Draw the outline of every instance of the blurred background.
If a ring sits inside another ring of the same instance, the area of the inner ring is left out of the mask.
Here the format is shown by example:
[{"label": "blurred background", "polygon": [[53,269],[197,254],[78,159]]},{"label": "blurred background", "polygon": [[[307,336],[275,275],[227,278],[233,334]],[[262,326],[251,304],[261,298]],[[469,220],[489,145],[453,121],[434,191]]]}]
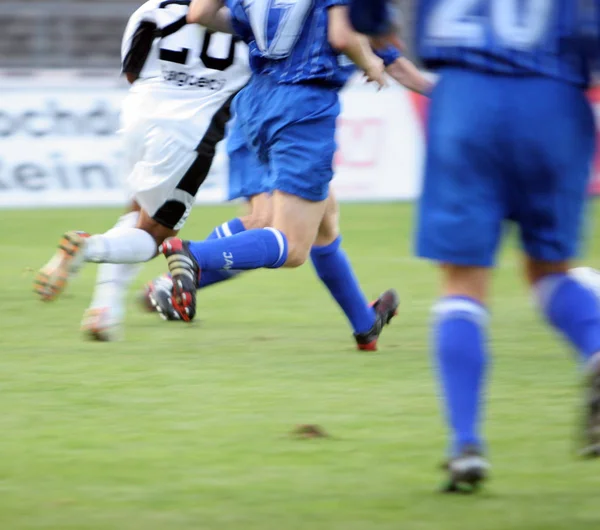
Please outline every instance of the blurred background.
[{"label": "blurred background", "polygon": [[0,68],[17,69],[21,72],[36,69],[80,69],[86,71],[97,69],[114,70],[119,68],[120,39],[128,18],[131,14],[142,2],[127,0],[104,0],[100,2],[92,0],[30,0],[26,1],[4,1],[0,3],[0,18],[5,29],[0,36]]},{"label": "blurred background", "polygon": [[[122,35],[129,16],[144,2],[128,0],[46,0],[4,1],[0,2],[0,22],[4,29],[0,34],[0,138],[0,207],[119,206],[126,201],[120,167],[122,156],[118,134],[120,106],[127,90],[127,83],[120,75],[120,50]],[[343,93],[343,112],[339,123],[335,186],[340,200],[411,200],[418,194],[423,153],[423,131],[424,101],[395,84],[380,93],[358,78]],[[228,165],[222,142],[209,177],[198,195],[198,202],[220,203],[227,195]],[[406,28],[410,28],[413,0],[402,3]],[[409,44],[410,34],[403,37]]]},{"label": "blurred background", "polygon": [[[18,1],[3,0],[0,4],[0,18],[4,30],[0,35],[0,68],[16,68],[22,71],[34,69],[80,69],[84,71],[97,70],[113,70],[119,67],[120,39],[127,19],[143,2],[132,0],[25,0]],[[416,0],[404,0],[398,2],[405,17],[410,18],[413,6]]]}]

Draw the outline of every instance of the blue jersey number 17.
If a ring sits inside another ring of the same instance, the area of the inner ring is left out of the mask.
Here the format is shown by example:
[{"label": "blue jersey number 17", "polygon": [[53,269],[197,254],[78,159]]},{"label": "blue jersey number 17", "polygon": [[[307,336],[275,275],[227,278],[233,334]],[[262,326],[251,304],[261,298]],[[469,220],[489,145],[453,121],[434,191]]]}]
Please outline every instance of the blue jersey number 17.
[{"label": "blue jersey number 17", "polygon": [[280,59],[289,56],[301,33],[306,19],[313,4],[313,0],[244,0],[243,3],[257,46],[264,56],[271,59]]}]

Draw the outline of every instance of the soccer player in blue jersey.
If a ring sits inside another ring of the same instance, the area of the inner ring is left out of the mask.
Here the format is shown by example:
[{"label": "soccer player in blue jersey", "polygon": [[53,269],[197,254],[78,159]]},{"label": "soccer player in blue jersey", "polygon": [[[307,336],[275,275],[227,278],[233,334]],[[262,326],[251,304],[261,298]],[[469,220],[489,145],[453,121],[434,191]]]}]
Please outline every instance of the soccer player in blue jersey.
[{"label": "soccer player in blue jersey", "polygon": [[[208,239],[228,237],[253,228],[264,228],[272,225],[272,214],[271,193],[273,184],[271,177],[247,144],[238,120],[234,118],[228,132],[227,149],[229,161],[229,200],[243,199],[247,201],[249,211],[246,215],[232,219],[218,226],[209,234]],[[386,66],[386,72],[401,85],[418,93],[427,94],[431,88],[431,83],[416,67],[413,63],[401,55],[396,48],[388,47],[378,53]],[[173,284],[169,275],[162,275],[149,282],[145,287],[141,299],[143,306],[151,311],[156,311],[166,320],[180,320],[181,316],[174,308],[171,300]],[[335,281],[335,275],[331,273],[332,265],[327,253],[323,256],[320,247],[313,247],[309,256],[317,273],[327,287],[331,278]],[[201,289],[236,277],[242,271],[222,269],[202,272],[197,287]],[[328,200],[330,204],[327,215],[336,220],[332,225],[339,238],[339,229],[337,221],[338,206],[330,189]],[[209,16],[204,16],[197,22],[210,27],[216,13]],[[351,325],[353,312],[348,313],[345,308],[352,308],[354,304],[345,305],[342,300],[339,304],[348,316]],[[345,67],[350,75],[356,69],[350,64]],[[337,261],[343,256],[342,249],[336,250]],[[360,349],[368,349],[363,344]],[[336,281],[332,285],[335,290]]]},{"label": "soccer player in blue jersey", "polygon": [[[319,254],[317,271],[352,323],[359,349],[375,349],[379,334],[395,313],[398,303],[397,294],[392,289],[386,292],[370,307],[355,278],[350,265],[340,246],[336,212],[328,195],[329,185],[332,178],[336,120],[340,111],[338,92],[345,84],[348,74],[342,52],[364,71],[369,79],[383,84],[383,63],[371,51],[366,40],[352,30],[348,19],[347,0],[302,0],[295,2],[264,3],[233,0],[212,27],[233,31],[248,43],[253,77],[234,102],[235,113],[248,144],[252,147],[271,183],[273,216],[273,227],[247,230],[229,237],[194,243],[171,239],[161,246],[174,281],[173,306],[185,321],[195,316],[196,282],[203,272],[301,266],[311,254]],[[193,19],[196,7],[211,3],[200,0],[192,4],[188,20]]]},{"label": "soccer player in blue jersey", "polygon": [[418,53],[428,68],[439,71],[440,79],[431,96],[428,145],[423,193],[419,207],[416,243],[418,255],[441,264],[442,296],[433,309],[433,348],[451,436],[448,491],[473,491],[486,476],[488,466],[481,429],[489,352],[487,336],[490,278],[506,220],[518,226],[524,257],[524,272],[546,321],[578,350],[586,380],[585,411],[582,456],[600,456],[600,305],[593,293],[567,274],[571,260],[578,251],[587,185],[591,167],[595,132],[592,113],[584,92],[588,83],[589,49],[582,23],[585,14],[577,10],[581,3],[568,0],[475,0],[467,3],[456,0],[421,0],[417,18]]}]

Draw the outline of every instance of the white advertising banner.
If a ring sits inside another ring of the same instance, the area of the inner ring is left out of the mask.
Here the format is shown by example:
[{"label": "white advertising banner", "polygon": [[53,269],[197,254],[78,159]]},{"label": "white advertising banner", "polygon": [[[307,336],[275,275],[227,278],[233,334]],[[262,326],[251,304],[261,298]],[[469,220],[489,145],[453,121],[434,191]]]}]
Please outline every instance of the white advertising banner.
[{"label": "white advertising banner", "polygon": [[[0,80],[0,208],[23,207],[121,205],[128,199],[122,186],[123,176],[119,168],[122,154],[117,132],[121,102],[127,88],[95,85],[89,81],[69,82],[63,86],[41,87],[32,82],[5,84]],[[423,130],[417,108],[406,91],[396,86],[379,92],[365,85],[353,85],[342,94],[343,110],[338,129],[338,148],[334,186],[340,200],[405,200],[414,198],[418,194],[420,169],[423,151]],[[227,159],[222,142],[208,179],[199,191],[198,202],[222,202],[227,196]]]}]

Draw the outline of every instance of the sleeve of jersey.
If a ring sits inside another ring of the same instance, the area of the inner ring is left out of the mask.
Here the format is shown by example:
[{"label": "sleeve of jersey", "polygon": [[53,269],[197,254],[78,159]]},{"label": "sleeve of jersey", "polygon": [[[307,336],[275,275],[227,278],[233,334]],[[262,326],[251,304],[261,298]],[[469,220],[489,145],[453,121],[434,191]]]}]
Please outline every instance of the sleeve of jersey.
[{"label": "sleeve of jersey", "polygon": [[352,0],[325,0],[325,4],[326,8],[330,8],[336,6],[345,6],[350,5],[351,1]]},{"label": "sleeve of jersey", "polygon": [[350,17],[352,24],[357,31],[370,35],[379,35],[385,33],[389,28],[391,21],[391,12],[388,5],[388,0],[351,0],[350,5]]},{"label": "sleeve of jersey", "polygon": [[392,64],[399,58],[403,55],[399,50],[392,46],[389,46],[380,50],[374,50],[375,54],[382,59],[386,67]]},{"label": "sleeve of jersey", "polygon": [[246,26],[232,14],[231,20],[231,24],[236,37],[247,43],[249,43],[250,35]]},{"label": "sleeve of jersey", "polygon": [[249,42],[251,35],[248,26],[244,22],[245,20],[243,8],[240,2],[233,0],[226,0],[225,5],[229,8],[231,24],[236,37],[247,43]]},{"label": "sleeve of jersey", "polygon": [[142,70],[150,52],[156,35],[157,25],[150,13],[144,13],[143,17],[136,18],[132,17],[127,26],[122,44],[122,72],[139,75]]}]

